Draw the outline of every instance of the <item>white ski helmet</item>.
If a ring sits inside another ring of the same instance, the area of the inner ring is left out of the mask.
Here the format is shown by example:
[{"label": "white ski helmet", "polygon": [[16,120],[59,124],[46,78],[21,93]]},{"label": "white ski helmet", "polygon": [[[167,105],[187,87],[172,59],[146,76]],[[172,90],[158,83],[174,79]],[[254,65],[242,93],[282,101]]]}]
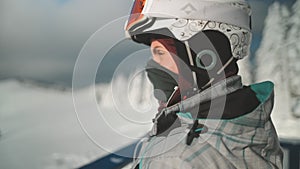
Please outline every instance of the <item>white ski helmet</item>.
[{"label": "white ski helmet", "polygon": [[[241,59],[249,55],[249,52],[251,40],[251,9],[248,3],[244,0],[164,0],[135,0],[132,9],[131,14],[125,26],[126,35],[137,42],[149,45],[149,41],[144,38],[139,38],[140,36],[150,34],[160,34],[169,36],[183,42],[188,40],[199,32],[207,30],[213,30],[221,32],[229,39],[233,58],[237,59]],[[169,32],[163,32],[166,28]]]}]

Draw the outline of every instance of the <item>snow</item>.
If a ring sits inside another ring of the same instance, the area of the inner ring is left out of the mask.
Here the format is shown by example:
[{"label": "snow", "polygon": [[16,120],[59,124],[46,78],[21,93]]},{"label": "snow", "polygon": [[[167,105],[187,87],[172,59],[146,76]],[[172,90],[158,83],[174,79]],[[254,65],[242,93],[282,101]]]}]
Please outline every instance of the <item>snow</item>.
[{"label": "snow", "polygon": [[300,37],[300,14],[299,10],[300,2],[299,0],[294,4],[294,11],[291,11],[283,5],[276,2],[270,6],[268,14],[265,21],[265,26],[261,45],[256,54],[256,61],[257,65],[256,72],[255,81],[262,81],[269,80],[274,82],[275,86],[275,103],[272,115],[278,134],[282,138],[300,138],[300,130],[299,132],[300,124],[300,88],[298,87],[300,84],[299,74],[300,72],[299,68],[300,62],[300,46],[298,42]]},{"label": "snow", "polygon": [[[74,107],[73,99],[71,90],[60,90],[32,85],[14,80],[0,81],[0,134],[0,168],[11,169],[23,168],[38,169],[44,168],[49,169],[54,169],[76,168],[123,147],[139,139],[144,136],[151,126],[151,120],[154,113],[142,114],[153,109],[147,103],[149,98],[144,97],[153,89],[145,87],[145,95],[137,94],[129,91],[129,96],[135,97],[141,104],[137,105],[137,102],[132,102],[135,112],[142,113],[138,116],[144,116],[144,123],[135,123],[136,119],[132,119],[132,114],[127,115],[132,109],[123,103],[120,111],[115,110],[113,102],[108,98],[111,94],[111,85],[105,84],[96,85],[96,93],[91,93],[91,86],[74,92],[76,96],[82,97],[81,103],[77,103],[76,111],[84,109],[85,117],[81,119],[82,125],[80,127]],[[88,102],[91,96],[97,96],[101,110],[96,115],[90,112],[91,108]],[[123,77],[115,79],[116,82],[111,84],[121,87],[129,82]],[[142,91],[142,78],[131,83],[133,87],[141,87],[137,90]],[[118,102],[125,99],[122,95],[113,99]],[[120,116],[121,111],[126,119]],[[87,134],[83,131],[82,127],[86,129]],[[90,125],[84,126],[87,121]],[[153,103],[153,107],[158,106]],[[80,119],[82,114],[78,114]],[[101,111],[103,116],[100,115]]]},{"label": "snow", "polygon": [[289,82],[290,91],[292,99],[292,104],[291,108],[294,115],[300,117],[300,88],[298,87],[300,83],[300,79],[294,77],[298,77],[300,73],[300,66],[299,68],[300,60],[300,46],[299,42],[300,36],[300,10],[299,12],[300,6],[300,2],[299,0],[294,4],[293,9],[293,15],[290,20],[289,25],[287,25],[291,27],[289,31],[288,31],[286,43],[287,41],[288,66],[290,68],[288,69],[289,77]]},{"label": "snow", "polygon": [[12,169],[15,168],[51,168],[53,164],[58,168],[67,168],[74,167],[80,163],[84,163],[91,159],[95,158],[104,153],[96,149],[85,136],[77,122],[76,116],[74,114],[71,93],[46,89],[28,87],[16,81],[5,81],[0,84],[1,99],[0,106],[0,129],[2,133],[0,140],[0,168]]}]

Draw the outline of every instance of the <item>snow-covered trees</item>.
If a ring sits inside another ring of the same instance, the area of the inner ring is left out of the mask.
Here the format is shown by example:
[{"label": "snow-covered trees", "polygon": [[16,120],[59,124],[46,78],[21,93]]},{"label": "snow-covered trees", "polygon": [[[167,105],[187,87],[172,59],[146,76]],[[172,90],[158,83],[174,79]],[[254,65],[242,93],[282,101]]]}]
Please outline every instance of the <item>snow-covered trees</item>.
[{"label": "snow-covered trees", "polygon": [[285,43],[285,39],[287,30],[287,17],[289,14],[287,9],[283,6],[276,2],[269,8],[268,15],[265,21],[265,28],[264,28],[262,41],[260,46],[256,53],[256,61],[257,67],[255,77],[255,81],[259,81],[268,79],[274,82],[278,88],[284,88],[282,81],[286,81],[286,73],[287,75],[286,65],[287,57],[285,51],[284,51],[286,47],[284,47]]},{"label": "snow-covered trees", "polygon": [[276,127],[280,136],[283,137],[297,137],[299,131],[297,131],[300,126],[299,122],[300,112],[300,80],[299,76],[300,72],[300,42],[299,44],[300,36],[300,0],[298,0],[291,10],[285,6],[277,2],[273,3],[270,7],[265,22],[265,26],[260,47],[257,51],[255,56],[256,66],[255,81],[261,81],[270,80],[275,83],[275,105],[273,115]]},{"label": "snow-covered trees", "polygon": [[287,65],[288,67],[289,86],[289,91],[291,95],[291,110],[295,116],[300,117],[300,77],[299,79],[300,71],[300,42],[299,44],[300,36],[300,2],[299,0],[294,4],[293,9],[293,14],[288,25],[290,28],[288,32],[286,42],[287,46],[287,50],[286,55],[287,53],[288,61]]}]

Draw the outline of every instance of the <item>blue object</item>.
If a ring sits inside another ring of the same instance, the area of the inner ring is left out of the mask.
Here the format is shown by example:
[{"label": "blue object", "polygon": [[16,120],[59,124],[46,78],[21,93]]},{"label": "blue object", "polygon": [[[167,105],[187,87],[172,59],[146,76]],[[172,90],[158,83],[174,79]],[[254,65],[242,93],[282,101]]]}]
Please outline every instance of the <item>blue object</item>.
[{"label": "blue object", "polygon": [[128,164],[133,161],[133,155],[135,147],[137,143],[134,143],[130,145],[117,151],[116,152],[103,157],[95,161],[81,167],[78,169],[120,169],[127,165]]}]

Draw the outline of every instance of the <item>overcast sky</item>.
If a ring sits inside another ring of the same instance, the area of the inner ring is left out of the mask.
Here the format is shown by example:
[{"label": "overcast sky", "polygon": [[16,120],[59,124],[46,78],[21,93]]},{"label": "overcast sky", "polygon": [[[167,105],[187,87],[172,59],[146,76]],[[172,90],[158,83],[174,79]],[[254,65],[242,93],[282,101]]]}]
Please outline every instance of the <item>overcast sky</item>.
[{"label": "overcast sky", "polygon": [[[113,20],[127,15],[130,10],[132,0],[107,1],[99,0],[0,0],[0,78],[15,77],[28,78],[48,82],[61,83],[71,85],[72,75],[75,62],[81,49],[90,36],[101,27]],[[264,18],[267,13],[267,7],[275,0],[252,0],[251,3],[253,10],[253,21],[255,36],[259,37],[263,24]],[[108,41],[115,34],[106,34],[103,39]],[[253,37],[255,41],[260,38]]]}]

